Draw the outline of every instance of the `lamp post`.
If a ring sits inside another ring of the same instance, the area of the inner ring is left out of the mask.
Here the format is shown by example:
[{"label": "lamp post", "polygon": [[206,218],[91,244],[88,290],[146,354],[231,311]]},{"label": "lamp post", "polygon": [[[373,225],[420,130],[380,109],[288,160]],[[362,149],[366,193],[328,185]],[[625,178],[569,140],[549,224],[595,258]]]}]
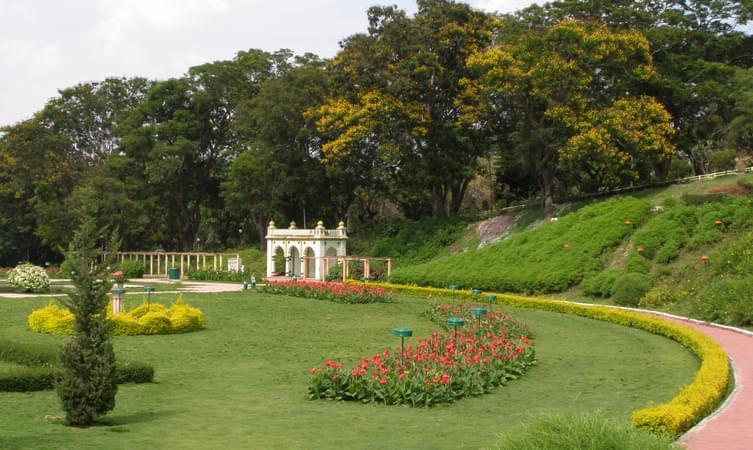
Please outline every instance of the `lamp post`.
[{"label": "lamp post", "polygon": [[457,333],[457,327],[462,326],[466,323],[465,322],[463,318],[455,317],[451,317],[447,319],[448,326],[452,327],[454,328],[453,339],[454,340],[456,339]]},{"label": "lamp post", "polygon": [[125,289],[123,288],[118,287],[113,290],[114,293],[113,298],[113,303],[112,308],[113,314],[118,314],[121,310],[121,304],[122,296],[125,292]]},{"label": "lamp post", "polygon": [[147,294],[147,299],[148,305],[150,305],[150,301],[151,293],[156,289],[152,286],[146,286],[145,285],[144,290]]},{"label": "lamp post", "polygon": [[495,300],[496,302],[496,295],[491,295],[491,294],[486,296],[486,300],[488,301],[489,305],[489,311],[493,310],[492,309],[492,304]]},{"label": "lamp post", "polygon": [[404,327],[398,327],[393,329],[393,335],[401,337],[401,352],[400,354],[401,366],[403,366],[404,342],[405,337],[411,337],[413,332],[412,333],[412,329]]},{"label": "lamp post", "polygon": [[482,290],[477,288],[473,288],[471,291],[474,302],[475,301],[479,298],[482,292]]},{"label": "lamp post", "polygon": [[452,297],[451,295],[452,301],[452,305],[454,309],[455,303],[455,291],[459,289],[459,285],[457,284],[451,284],[450,283],[449,288],[452,292]]},{"label": "lamp post", "polygon": [[481,317],[487,313],[486,309],[482,307],[475,307],[471,309],[472,314],[477,318],[477,328],[476,333],[477,337],[479,335],[481,330],[480,326],[481,322]]}]

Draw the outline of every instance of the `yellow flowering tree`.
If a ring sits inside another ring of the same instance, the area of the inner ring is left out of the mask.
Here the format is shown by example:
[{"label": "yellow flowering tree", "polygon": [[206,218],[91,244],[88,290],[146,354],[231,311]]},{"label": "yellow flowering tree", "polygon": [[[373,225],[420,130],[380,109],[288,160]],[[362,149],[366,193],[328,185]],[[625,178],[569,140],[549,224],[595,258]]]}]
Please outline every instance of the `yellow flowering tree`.
[{"label": "yellow flowering tree", "polygon": [[519,23],[510,20],[501,24],[497,45],[472,55],[468,62],[477,76],[464,82],[470,99],[481,97],[484,102],[467,102],[467,121],[486,121],[490,115],[506,125],[507,140],[511,148],[530,161],[538,180],[546,211],[553,209],[553,198],[557,184],[578,183],[583,186],[585,180],[591,180],[596,189],[618,182],[636,181],[650,163],[671,157],[673,149],[670,139],[673,132],[669,116],[664,107],[651,97],[636,95],[641,84],[652,77],[654,71],[647,41],[640,33],[631,30],[613,31],[599,25],[565,21],[542,31],[522,31]]}]

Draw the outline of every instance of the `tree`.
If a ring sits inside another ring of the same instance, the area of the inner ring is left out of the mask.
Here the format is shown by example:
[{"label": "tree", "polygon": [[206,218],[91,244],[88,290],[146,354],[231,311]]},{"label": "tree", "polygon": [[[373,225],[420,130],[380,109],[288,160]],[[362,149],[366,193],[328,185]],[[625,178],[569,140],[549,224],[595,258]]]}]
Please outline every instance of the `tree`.
[{"label": "tree", "polygon": [[114,409],[117,389],[115,378],[115,354],[110,340],[111,324],[107,321],[106,308],[108,304],[108,292],[112,286],[108,266],[114,262],[119,245],[114,233],[111,238],[105,254],[101,253],[99,246],[100,236],[92,219],[85,221],[77,231],[65,256],[73,269],[71,277],[76,288],[75,292],[69,294],[69,300],[65,303],[75,317],[74,328],[75,334],[59,351],[59,365],[56,377],[56,390],[66,415],[68,425],[83,427],[92,425],[98,417]]},{"label": "tree", "polygon": [[[470,110],[473,116],[491,115],[501,117],[497,121],[508,125],[507,138],[517,152],[530,162],[538,179],[545,210],[551,213],[556,184],[567,181],[562,162],[569,162],[571,170],[592,171],[603,180],[635,166],[645,159],[660,161],[671,155],[669,116],[661,105],[649,97],[638,97],[632,93],[637,82],[648,79],[653,73],[647,40],[640,33],[632,31],[612,31],[598,25],[563,22],[545,30],[521,32],[518,23],[513,22],[514,33],[502,26],[498,45],[470,57],[469,63],[476,71],[477,80],[465,82],[471,91],[470,98],[479,94],[485,99],[483,110]],[[631,170],[631,178],[636,179],[637,171]]]},{"label": "tree", "polygon": [[749,155],[753,154],[753,69],[738,70],[735,78],[734,103],[734,118],[729,124],[727,130],[727,137],[732,145],[741,152],[745,153]]},{"label": "tree", "polygon": [[[671,115],[676,132],[673,139],[682,158],[691,161],[697,173],[704,173],[708,164],[707,154],[725,146],[725,128],[732,118],[732,92],[735,67],[749,67],[753,62],[753,40],[743,30],[750,19],[753,9],[749,3],[730,0],[671,0],[659,2],[647,0],[594,0],[586,2],[575,0],[562,0],[528,8],[517,14],[521,21],[540,30],[564,20],[597,21],[613,29],[635,29],[644,34],[649,41],[656,74],[638,88],[638,92],[652,96],[662,103]],[[664,164],[656,175],[663,179],[669,171],[669,164]]]},{"label": "tree", "polygon": [[483,130],[468,125],[462,121],[457,102],[462,91],[461,80],[468,75],[467,57],[491,43],[492,17],[463,4],[445,0],[419,0],[416,16],[409,19],[404,12],[392,7],[373,7],[368,11],[369,29],[368,35],[355,35],[345,40],[339,53],[328,68],[332,75],[334,94],[316,112],[318,129],[328,140],[323,146],[326,161],[349,158],[360,160],[370,159],[378,166],[392,197],[409,216],[419,216],[428,210],[436,217],[457,213],[468,183],[474,177],[477,158],[485,153],[488,140]]}]

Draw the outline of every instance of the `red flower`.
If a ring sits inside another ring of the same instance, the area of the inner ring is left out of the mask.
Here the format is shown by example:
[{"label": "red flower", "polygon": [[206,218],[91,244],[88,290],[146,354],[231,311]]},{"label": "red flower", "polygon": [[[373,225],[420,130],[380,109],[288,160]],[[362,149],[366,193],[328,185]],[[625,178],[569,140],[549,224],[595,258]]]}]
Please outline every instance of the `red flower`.
[{"label": "red flower", "polygon": [[385,378],[380,378],[379,381],[380,384],[383,385],[387,383],[387,379]]}]

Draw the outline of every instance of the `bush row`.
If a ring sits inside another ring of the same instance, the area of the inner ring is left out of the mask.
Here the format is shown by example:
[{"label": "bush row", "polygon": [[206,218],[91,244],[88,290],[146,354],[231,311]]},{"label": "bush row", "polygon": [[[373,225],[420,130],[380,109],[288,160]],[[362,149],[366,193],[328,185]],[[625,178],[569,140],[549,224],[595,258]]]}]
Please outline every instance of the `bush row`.
[{"label": "bush row", "polygon": [[209,270],[187,270],[187,278],[196,281],[212,281],[235,282],[249,281],[252,275],[249,271],[231,271]]},{"label": "bush row", "polygon": [[[701,358],[701,366],[692,383],[684,387],[676,397],[666,403],[634,411],[632,415],[632,424],[652,432],[679,435],[708,414],[717,406],[723,397],[730,381],[730,371],[728,357],[720,345],[704,334],[682,325],[672,323],[662,319],[634,312],[601,306],[581,305],[563,301],[501,294],[496,294],[497,302],[516,307],[539,309],[548,311],[571,314],[637,328],[673,339]],[[452,296],[475,298],[470,291],[454,291],[446,289],[420,287],[413,285],[377,284],[381,287],[403,293],[417,295]]]},{"label": "bush row", "polygon": [[446,286],[453,284],[490,290],[525,293],[561,292],[580,282],[585,274],[600,271],[602,267],[602,255],[632,234],[635,226],[643,221],[651,206],[647,201],[628,197],[613,199],[587,206],[556,221],[534,229],[518,233],[499,243],[471,252],[449,256],[422,264],[395,269],[389,280],[395,283],[414,283],[427,286]]},{"label": "bush row", "polygon": [[[26,392],[52,389],[54,387],[55,373],[57,362],[57,352],[52,347],[18,343],[13,341],[5,340],[0,340],[0,360],[22,366],[0,373],[0,391],[11,392]],[[115,375],[117,384],[130,383],[144,383],[153,382],[154,376],[154,370],[152,366],[131,361],[117,362]]]},{"label": "bush row", "polygon": [[[148,304],[145,302],[140,305],[129,310],[112,315],[112,306],[107,306],[108,316],[113,325],[113,335],[120,336],[182,333],[194,331],[203,328],[203,312],[197,308],[185,304],[180,295],[169,309],[163,305],[155,303]],[[30,330],[41,333],[61,335],[71,335],[74,331],[74,316],[69,310],[50,302],[47,306],[32,311],[27,318],[27,324]]]}]

